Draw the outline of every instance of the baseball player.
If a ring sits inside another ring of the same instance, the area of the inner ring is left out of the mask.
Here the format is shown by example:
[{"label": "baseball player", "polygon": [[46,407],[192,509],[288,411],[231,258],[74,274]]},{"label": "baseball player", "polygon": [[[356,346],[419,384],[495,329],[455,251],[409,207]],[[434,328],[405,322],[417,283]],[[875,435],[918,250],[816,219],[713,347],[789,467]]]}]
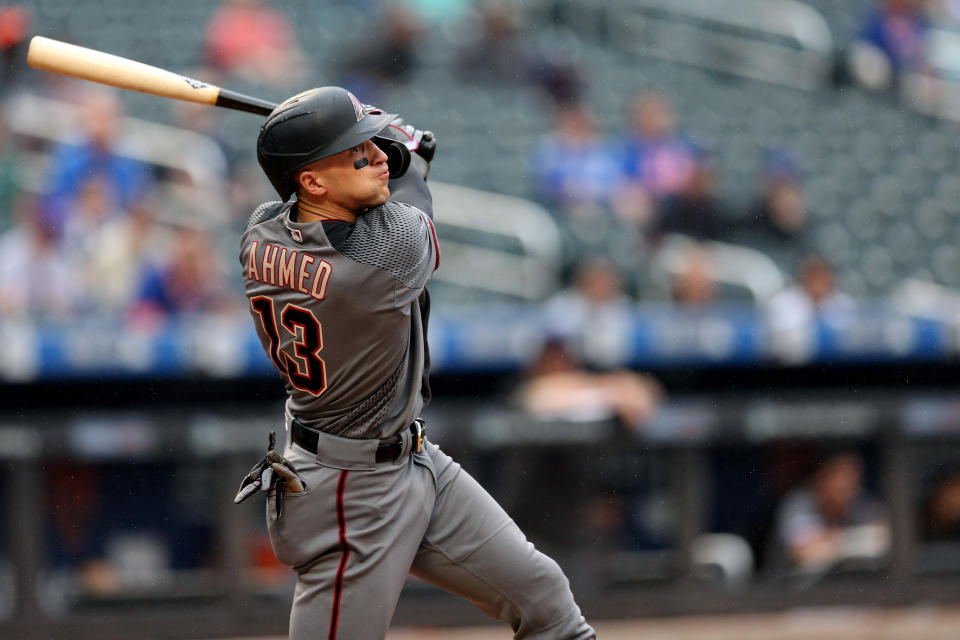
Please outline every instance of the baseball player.
[{"label": "baseball player", "polygon": [[432,220],[432,200],[425,179],[436,143],[431,133],[418,131],[338,87],[322,87],[296,95],[279,105],[263,124],[258,140],[258,161],[283,201],[264,204],[254,212],[243,235],[240,259],[252,316],[263,347],[287,383],[284,451],[273,450],[245,477],[237,502],[262,489],[268,490],[267,522],[274,553],[298,575],[290,621],[290,639],[384,638],[408,572],[469,600],[488,614],[511,625],[516,638],[594,638],[557,563],[536,550],[502,508],[459,465],[428,440],[419,414],[430,398],[426,333],[430,304],[425,286],[440,260]]}]

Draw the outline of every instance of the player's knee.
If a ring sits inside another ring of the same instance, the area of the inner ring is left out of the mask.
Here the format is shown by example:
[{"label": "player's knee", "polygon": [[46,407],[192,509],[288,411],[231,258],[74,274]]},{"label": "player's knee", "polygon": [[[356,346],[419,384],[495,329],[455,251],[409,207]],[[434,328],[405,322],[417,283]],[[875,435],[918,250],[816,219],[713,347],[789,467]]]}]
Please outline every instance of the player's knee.
[{"label": "player's knee", "polygon": [[531,576],[531,581],[528,587],[530,596],[533,600],[533,607],[527,612],[526,618],[523,622],[525,626],[532,630],[548,627],[570,616],[572,612],[579,610],[574,600],[568,580],[561,568],[553,559],[541,554],[537,569]]}]

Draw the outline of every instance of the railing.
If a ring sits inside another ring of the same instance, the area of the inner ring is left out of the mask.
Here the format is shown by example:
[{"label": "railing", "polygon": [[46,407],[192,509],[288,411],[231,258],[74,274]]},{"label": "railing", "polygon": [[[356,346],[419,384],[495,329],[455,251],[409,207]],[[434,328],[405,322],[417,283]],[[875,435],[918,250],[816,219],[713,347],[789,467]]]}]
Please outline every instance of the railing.
[{"label": "railing", "polygon": [[[227,161],[222,151],[209,137],[185,129],[132,117],[126,115],[121,122],[117,153],[149,165],[184,173],[189,177],[190,184],[204,189],[219,188],[226,175]],[[21,92],[9,99],[4,107],[11,131],[18,136],[41,140],[49,144],[77,142],[77,132],[83,130],[81,109],[70,103]],[[38,165],[42,159],[35,156],[28,161]],[[33,190],[38,191],[42,185],[32,183]],[[30,173],[38,178],[43,172]]]},{"label": "railing", "polygon": [[778,265],[764,253],[748,247],[717,241],[699,242],[681,234],[671,234],[665,237],[661,246],[651,261],[651,278],[663,295],[670,290],[673,279],[681,272],[688,261],[691,250],[699,246],[706,254],[711,264],[711,275],[716,282],[745,290],[754,303],[763,303],[787,285],[787,279]]},{"label": "railing", "polygon": [[833,63],[834,48],[832,35],[824,18],[812,7],[794,0],[728,0],[721,2],[709,0],[637,0],[628,2],[604,3],[607,28],[612,42],[631,54],[653,57],[743,76],[753,79],[811,90],[827,86]]},{"label": "railing", "polygon": [[560,233],[557,224],[545,209],[529,200],[443,183],[431,183],[435,210],[442,213],[435,220],[441,251],[442,268],[435,273],[434,282],[441,282],[467,289],[511,297],[521,301],[541,300],[558,289],[562,257]]}]

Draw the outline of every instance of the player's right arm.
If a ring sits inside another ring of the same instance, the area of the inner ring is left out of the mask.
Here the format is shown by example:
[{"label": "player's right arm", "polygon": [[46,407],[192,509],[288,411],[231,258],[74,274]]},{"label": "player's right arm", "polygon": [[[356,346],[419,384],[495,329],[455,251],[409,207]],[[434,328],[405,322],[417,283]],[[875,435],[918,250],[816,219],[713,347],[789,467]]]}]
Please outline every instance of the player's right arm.
[{"label": "player's right arm", "polygon": [[426,183],[418,170],[412,167],[406,173],[398,178],[392,178],[389,183],[391,193],[389,201],[407,204],[425,213],[429,218],[433,219],[432,196]]}]

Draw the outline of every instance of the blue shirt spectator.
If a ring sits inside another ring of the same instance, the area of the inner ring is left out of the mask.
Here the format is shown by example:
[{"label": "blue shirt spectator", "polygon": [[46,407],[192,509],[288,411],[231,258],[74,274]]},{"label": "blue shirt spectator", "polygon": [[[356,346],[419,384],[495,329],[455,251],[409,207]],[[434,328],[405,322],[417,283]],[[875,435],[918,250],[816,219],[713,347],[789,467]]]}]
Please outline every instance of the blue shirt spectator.
[{"label": "blue shirt spectator", "polygon": [[931,23],[923,10],[922,3],[915,0],[887,0],[871,9],[858,34],[859,39],[875,46],[883,52],[896,72],[915,66],[922,62],[924,57],[924,40]]},{"label": "blue shirt spectator", "polygon": [[624,170],[630,179],[639,183],[654,199],[659,200],[679,193],[691,177],[697,165],[697,148],[690,140],[674,131],[675,116],[671,105],[665,97],[655,92],[646,92],[637,96],[632,106],[631,123],[631,132],[624,146]]},{"label": "blue shirt spectator", "polygon": [[85,127],[85,138],[80,142],[62,145],[55,151],[50,166],[48,188],[48,209],[60,216],[62,224],[76,207],[76,199],[81,196],[87,183],[96,180],[102,181],[105,187],[109,208],[125,210],[133,200],[141,196],[152,182],[152,175],[146,166],[132,159],[118,155],[115,151],[115,143],[121,122],[122,114],[118,100],[112,93],[98,93],[89,97],[83,107]]},{"label": "blue shirt spectator", "polygon": [[566,214],[595,214],[609,211],[612,199],[623,182],[623,174],[613,147],[599,136],[588,113],[582,107],[567,107],[559,111],[553,131],[545,137],[536,150],[532,159],[532,169],[539,198],[546,205]]}]

